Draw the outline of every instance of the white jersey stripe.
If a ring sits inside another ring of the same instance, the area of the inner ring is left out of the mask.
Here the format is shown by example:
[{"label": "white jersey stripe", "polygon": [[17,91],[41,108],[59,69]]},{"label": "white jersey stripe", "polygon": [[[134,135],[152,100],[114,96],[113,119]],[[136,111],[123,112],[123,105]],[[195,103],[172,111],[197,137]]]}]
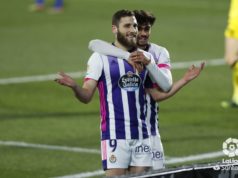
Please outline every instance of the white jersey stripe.
[{"label": "white jersey stripe", "polygon": [[[136,106],[138,113],[137,111],[138,125],[139,128],[144,128],[142,127],[141,114],[141,110],[140,106],[139,102],[140,104],[139,97],[139,91],[138,89],[135,93]],[[139,131],[139,138],[143,138],[143,134],[142,129],[137,130]]]},{"label": "white jersey stripe", "polygon": [[[107,98],[107,99],[109,110],[110,126],[109,124],[110,130],[110,138],[116,138],[115,129],[115,117],[113,101],[112,96],[112,88],[111,77],[110,74],[106,80],[108,93]],[[103,56],[103,60],[104,70],[106,71],[110,71],[109,62],[108,58],[106,57],[108,56]]]}]

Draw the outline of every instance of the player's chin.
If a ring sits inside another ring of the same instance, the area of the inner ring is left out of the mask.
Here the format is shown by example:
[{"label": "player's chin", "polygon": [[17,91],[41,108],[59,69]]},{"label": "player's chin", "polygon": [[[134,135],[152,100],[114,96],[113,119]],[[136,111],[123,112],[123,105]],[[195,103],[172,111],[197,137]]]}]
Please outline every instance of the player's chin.
[{"label": "player's chin", "polygon": [[148,42],[148,40],[146,39],[138,39],[137,43],[139,46],[143,46],[147,44]]},{"label": "player's chin", "polygon": [[129,40],[128,38],[128,43],[132,46],[136,46],[136,38],[130,38]]}]

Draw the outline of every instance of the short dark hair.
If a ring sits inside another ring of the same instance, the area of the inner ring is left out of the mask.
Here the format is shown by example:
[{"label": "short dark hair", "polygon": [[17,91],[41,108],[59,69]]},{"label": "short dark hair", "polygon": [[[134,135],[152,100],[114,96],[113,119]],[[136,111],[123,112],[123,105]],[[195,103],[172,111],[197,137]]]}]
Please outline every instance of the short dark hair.
[{"label": "short dark hair", "polygon": [[152,27],[154,23],[156,19],[156,18],[153,14],[147,11],[141,10],[136,10],[132,11],[134,12],[138,25],[150,24]]},{"label": "short dark hair", "polygon": [[128,17],[133,16],[135,16],[134,12],[129,10],[123,9],[118,11],[113,15],[112,20],[112,25],[116,25],[118,27],[119,22],[122,17],[125,17],[130,16]]}]

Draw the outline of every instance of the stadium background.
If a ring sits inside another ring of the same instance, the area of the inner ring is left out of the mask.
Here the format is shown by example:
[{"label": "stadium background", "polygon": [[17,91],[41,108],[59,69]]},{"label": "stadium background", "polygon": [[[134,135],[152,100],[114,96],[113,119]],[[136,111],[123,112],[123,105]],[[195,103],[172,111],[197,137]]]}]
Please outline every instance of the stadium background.
[{"label": "stadium background", "polygon": [[[131,9],[143,9],[153,12],[157,19],[152,32],[151,41],[166,47],[170,52],[172,63],[202,60],[222,59],[224,51],[224,39],[223,34],[226,24],[229,2],[225,0],[152,0],[148,1],[140,0],[65,0],[65,13],[54,15],[46,12],[40,13],[30,13],[28,8],[32,1],[3,0],[0,7],[0,79],[5,79],[16,77],[33,76],[55,74],[59,71],[72,72],[85,71],[86,63],[91,53],[87,47],[90,40],[96,38],[112,41],[113,37],[111,30],[111,16],[116,10],[124,8]],[[73,93],[67,88],[61,87],[51,80],[40,82],[31,82],[15,84],[0,84],[0,177],[53,177],[94,171],[101,169],[100,154],[85,153],[25,147],[4,145],[8,141],[12,141],[39,144],[86,148],[99,150],[99,101],[96,93],[93,101],[87,105],[81,104],[73,97]],[[220,108],[220,102],[225,99],[229,99],[231,94],[230,69],[225,65],[207,66],[199,78],[187,86],[173,98],[160,104],[160,129],[166,156],[171,157],[183,157],[222,150],[222,143],[229,137],[237,138],[237,110]],[[216,158],[169,165],[169,167],[180,166],[186,164],[222,161],[222,157]],[[186,69],[179,69],[173,68],[174,81],[180,78]],[[53,1],[48,1],[46,6],[50,7]],[[82,84],[83,78],[77,78],[78,82]]]}]

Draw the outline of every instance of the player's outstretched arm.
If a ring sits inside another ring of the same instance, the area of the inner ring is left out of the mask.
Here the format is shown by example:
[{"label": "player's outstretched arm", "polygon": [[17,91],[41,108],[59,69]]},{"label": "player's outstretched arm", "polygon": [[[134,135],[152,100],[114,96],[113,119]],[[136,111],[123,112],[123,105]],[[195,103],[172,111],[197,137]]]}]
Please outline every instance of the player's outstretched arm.
[{"label": "player's outstretched arm", "polygon": [[152,98],[156,101],[162,101],[167,99],[174,95],[182,88],[191,81],[199,76],[205,65],[204,61],[199,67],[196,67],[193,65],[190,67],[189,68],[181,79],[174,83],[170,91],[166,93],[161,91],[156,88],[151,89],[147,89],[147,91],[151,94]]},{"label": "player's outstretched arm", "polygon": [[68,75],[63,72],[60,72],[59,75],[59,77],[54,80],[61,85],[66,86],[72,89],[77,99],[85,104],[90,102],[96,89],[97,83],[95,80],[88,80],[84,82],[83,87],[81,87]]}]

